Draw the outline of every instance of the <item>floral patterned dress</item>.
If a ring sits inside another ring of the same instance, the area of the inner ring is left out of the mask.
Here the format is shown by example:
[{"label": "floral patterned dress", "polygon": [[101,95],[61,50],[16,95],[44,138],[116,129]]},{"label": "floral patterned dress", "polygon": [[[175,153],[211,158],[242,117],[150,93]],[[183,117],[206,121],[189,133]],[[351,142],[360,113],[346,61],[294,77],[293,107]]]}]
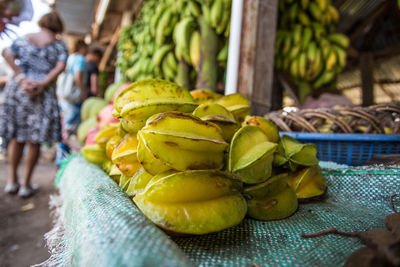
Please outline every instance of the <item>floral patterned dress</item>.
[{"label": "floral patterned dress", "polygon": [[[44,142],[53,143],[61,141],[61,137],[60,114],[55,89],[55,84],[47,87],[41,95],[34,97],[28,96],[12,78],[4,88],[5,92],[4,104],[0,109],[0,136],[7,140],[15,138],[19,142],[43,143]],[[39,82],[53,69],[58,61],[66,61],[68,56],[67,48],[62,41],[56,41],[48,45],[38,47],[29,42],[24,36],[15,40],[10,49],[16,56],[20,69],[28,78]]]}]

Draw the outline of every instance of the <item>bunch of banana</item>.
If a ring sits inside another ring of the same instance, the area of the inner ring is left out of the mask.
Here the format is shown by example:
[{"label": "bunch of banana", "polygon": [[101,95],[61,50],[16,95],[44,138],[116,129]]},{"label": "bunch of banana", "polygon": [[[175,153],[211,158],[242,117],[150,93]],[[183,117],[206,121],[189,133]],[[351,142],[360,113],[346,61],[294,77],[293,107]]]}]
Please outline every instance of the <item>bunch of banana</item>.
[{"label": "bunch of banana", "polygon": [[[199,30],[198,20],[204,16],[210,28],[217,35],[219,40],[215,45],[221,48],[217,63],[213,63],[207,67],[212,73],[223,73],[226,65],[228,51],[227,40],[229,32],[231,9],[231,0],[212,0],[208,1],[186,0],[148,0],[143,2],[138,17],[131,26],[125,28],[121,31],[118,49],[121,53],[117,65],[127,81],[137,81],[154,77],[176,82],[188,89],[195,88],[198,77],[203,77],[197,73],[202,72],[201,65],[208,64],[200,62],[202,52],[201,48],[201,34]],[[214,90],[214,84],[206,85]],[[219,80],[224,79],[221,74]]]},{"label": "bunch of banana", "polygon": [[[157,79],[148,79],[134,83],[119,94],[115,100],[113,114],[120,118],[120,122],[106,125],[100,129],[95,138],[96,144],[82,148],[82,154],[86,160],[102,167],[110,176],[133,200],[146,217],[162,228],[170,232],[189,234],[204,234],[219,231],[238,224],[246,216],[260,220],[274,220],[286,218],[296,211],[298,204],[297,197],[301,200],[314,198],[325,192],[326,184],[318,166],[315,146],[310,144],[300,144],[296,140],[286,136],[280,137],[276,126],[265,118],[254,116],[246,116],[250,108],[248,100],[242,96],[237,94],[222,96],[203,89],[190,93],[185,89],[171,82]],[[192,94],[198,102],[199,106],[194,102]],[[239,120],[244,120],[241,126]]]},{"label": "bunch of banana", "polygon": [[297,1],[279,0],[280,11],[279,16],[279,26],[276,34],[275,55],[275,68],[289,73],[294,82],[298,85],[300,90],[299,97],[301,101],[314,89],[334,83],[338,74],[342,71],[346,64],[346,50],[349,45],[349,40],[345,35],[333,32],[339,19],[339,14],[337,9],[327,0],[310,1],[308,0]]}]

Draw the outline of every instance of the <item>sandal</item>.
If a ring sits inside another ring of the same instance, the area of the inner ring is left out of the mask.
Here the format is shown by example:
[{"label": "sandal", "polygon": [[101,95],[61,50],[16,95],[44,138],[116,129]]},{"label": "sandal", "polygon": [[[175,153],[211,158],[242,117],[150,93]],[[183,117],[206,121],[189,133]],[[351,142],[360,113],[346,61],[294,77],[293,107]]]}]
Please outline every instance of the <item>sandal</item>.
[{"label": "sandal", "polygon": [[11,184],[6,184],[5,189],[4,187],[4,192],[8,193],[9,194],[16,194],[18,192],[19,188],[19,184],[18,183],[15,183]]}]

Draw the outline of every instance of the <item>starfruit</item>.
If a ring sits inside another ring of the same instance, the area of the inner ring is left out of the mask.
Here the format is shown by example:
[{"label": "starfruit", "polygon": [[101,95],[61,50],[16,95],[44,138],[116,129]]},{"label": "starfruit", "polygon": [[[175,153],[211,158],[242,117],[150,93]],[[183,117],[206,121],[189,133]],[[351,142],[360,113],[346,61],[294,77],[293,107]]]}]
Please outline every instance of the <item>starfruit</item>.
[{"label": "starfruit", "polygon": [[113,152],[115,148],[121,140],[123,138],[119,137],[121,136],[115,135],[108,140],[106,144],[106,154],[109,159],[111,159],[112,155]]},{"label": "starfruit", "polygon": [[138,193],[144,190],[149,182],[153,177],[153,175],[152,175],[147,172],[146,172],[144,168],[141,168],[132,178],[130,181],[129,185],[126,192],[129,196],[134,196]]},{"label": "starfruit", "polygon": [[172,82],[156,79],[147,79],[132,84],[119,94],[114,103],[115,109],[114,116],[118,116],[121,117],[121,123],[124,129],[129,132],[135,133],[143,127],[147,119],[153,114],[168,111],[192,112],[197,106],[189,92],[187,90]]},{"label": "starfruit", "polygon": [[244,126],[236,132],[232,140],[229,153],[229,157],[228,170],[233,173],[237,174],[243,182],[250,184],[260,183],[266,180],[271,176],[273,155],[277,147],[277,144],[268,141],[268,138],[260,128],[253,126]]},{"label": "starfruit", "polygon": [[217,100],[216,103],[217,103],[223,106],[233,113],[239,122],[242,122],[247,115],[249,115],[250,109],[250,105],[248,100],[243,96],[239,94],[229,94],[231,95],[226,95]]},{"label": "starfruit", "polygon": [[111,160],[108,159],[102,163],[102,169],[103,169],[105,173],[109,173],[113,164],[111,161]]},{"label": "starfruit", "polygon": [[252,218],[260,220],[276,220],[285,218],[290,216],[297,210],[298,204],[295,192],[293,190],[287,183],[288,179],[287,174],[285,173],[273,177],[262,183],[245,187],[244,191],[244,195],[248,197],[247,203],[248,207],[247,215]]},{"label": "starfruit", "polygon": [[193,98],[197,104],[211,103],[216,101],[217,100],[222,97],[222,95],[214,92],[209,89],[205,88],[200,88],[202,89],[198,89],[190,91],[190,93]]},{"label": "starfruit", "polygon": [[272,122],[262,117],[258,116],[246,116],[244,122],[242,123],[243,127],[245,125],[249,125],[259,127],[267,136],[270,142],[278,143],[280,137],[279,136],[279,131],[276,125]]},{"label": "starfruit", "polygon": [[118,184],[119,184],[120,178],[122,174],[122,173],[115,164],[112,164],[110,169],[108,173],[109,176]]},{"label": "starfruit", "polygon": [[204,121],[191,115],[177,112],[166,112],[161,114],[151,121],[147,123],[145,127],[138,132],[139,144],[138,157],[139,161],[149,173],[155,175],[159,172],[169,169],[174,169],[179,171],[203,169],[221,169],[223,166],[224,149],[229,145],[223,140],[221,129],[216,125],[212,123]]},{"label": "starfruit", "polygon": [[126,191],[129,185],[132,178],[133,177],[125,174],[122,174],[120,177],[119,183],[119,187],[124,191]]},{"label": "starfruit", "polygon": [[108,160],[105,153],[105,149],[97,144],[92,144],[94,145],[88,145],[84,146],[81,150],[81,152],[83,156],[88,162],[96,164],[101,166],[104,162]]},{"label": "starfruit", "polygon": [[305,200],[323,195],[327,187],[325,178],[323,177],[321,169],[318,165],[308,167],[293,173],[289,174],[288,184],[296,193],[297,198],[300,200]]},{"label": "starfruit", "polygon": [[216,124],[221,128],[223,137],[225,141],[230,142],[234,134],[240,127],[239,123],[236,121],[235,117],[232,113],[222,106],[218,104],[214,103],[209,103],[205,104],[202,104],[193,111],[193,115],[205,121],[208,121]]},{"label": "starfruit", "polygon": [[109,123],[102,127],[96,134],[94,138],[95,138],[95,141],[99,146],[104,147],[105,147],[108,140],[114,136],[118,135],[117,134],[117,130],[119,126],[119,123]]},{"label": "starfruit", "polygon": [[246,202],[241,194],[242,184],[236,177],[230,174],[214,170],[197,170],[181,172],[169,171],[154,176],[148,183],[146,187],[143,191],[137,193],[133,200],[146,217],[147,217],[154,223],[162,228],[176,233],[193,234],[205,234],[222,230],[239,224],[246,214],[247,207]]},{"label": "starfruit", "polygon": [[287,135],[283,135],[280,140],[278,144],[278,153],[275,154],[274,163],[275,166],[283,166],[290,169],[293,172],[297,170],[298,166],[310,166],[317,165],[319,161],[316,156],[317,152],[317,147],[313,144],[302,144],[297,140]]},{"label": "starfruit", "polygon": [[138,141],[136,135],[137,134],[126,134],[114,149],[111,158],[113,163],[117,165],[117,166],[123,174],[130,176],[134,175],[141,167],[138,161],[137,156]]}]

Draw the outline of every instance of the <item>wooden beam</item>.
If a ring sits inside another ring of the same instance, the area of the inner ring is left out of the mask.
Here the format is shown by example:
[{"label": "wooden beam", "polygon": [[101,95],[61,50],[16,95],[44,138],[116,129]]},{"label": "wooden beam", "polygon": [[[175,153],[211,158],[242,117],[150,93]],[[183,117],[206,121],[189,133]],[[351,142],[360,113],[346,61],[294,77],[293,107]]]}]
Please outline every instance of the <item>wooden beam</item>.
[{"label": "wooden beam", "polygon": [[400,54],[400,45],[395,45],[373,52],[374,58],[376,59],[384,57],[397,55]]},{"label": "wooden beam", "polygon": [[111,56],[114,48],[118,41],[119,37],[119,33],[121,29],[121,27],[118,27],[118,28],[113,35],[109,44],[106,49],[99,65],[99,69],[102,71],[106,69],[107,63]]},{"label": "wooden beam", "polygon": [[371,15],[370,15],[359,24],[355,29],[351,30],[348,34],[349,39],[352,41],[361,33],[376,19],[382,15],[388,6],[388,1],[384,2],[374,11],[373,11]]},{"label": "wooden beam", "polygon": [[374,102],[374,91],[373,93],[374,85],[374,78],[373,74],[374,62],[373,55],[369,52],[361,54],[360,61],[361,78],[362,90],[362,106],[368,106],[373,104]]},{"label": "wooden beam", "polygon": [[252,109],[251,113],[257,115],[263,115],[271,110],[274,66],[275,33],[277,24],[278,0],[254,0],[250,1],[243,1],[243,16],[241,38],[240,58],[239,69],[238,92],[247,96],[252,103]]}]

